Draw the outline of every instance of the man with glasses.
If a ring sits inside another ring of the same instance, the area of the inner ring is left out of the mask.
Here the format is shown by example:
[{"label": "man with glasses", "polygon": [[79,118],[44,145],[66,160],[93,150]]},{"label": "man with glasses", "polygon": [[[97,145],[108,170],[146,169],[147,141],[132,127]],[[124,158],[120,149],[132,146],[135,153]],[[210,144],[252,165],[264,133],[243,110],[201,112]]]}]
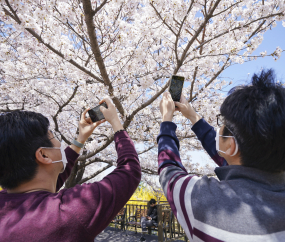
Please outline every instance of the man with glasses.
[{"label": "man with glasses", "polygon": [[[157,138],[158,144],[158,169],[161,185],[173,211],[179,222],[184,229],[190,241],[284,241],[285,235],[285,135],[285,90],[283,86],[275,81],[274,71],[269,70],[253,76],[251,85],[237,87],[231,90],[220,108],[221,114],[217,115],[217,132],[202,118],[196,112],[182,95],[181,102],[173,102],[169,93],[164,93],[160,106],[162,118],[160,133]],[[179,141],[176,136],[175,131],[177,127],[172,121],[175,106],[187,118],[193,123],[192,129],[211,158],[215,161],[218,166],[215,170],[218,179],[189,175],[183,165],[179,155]]]},{"label": "man with glasses", "polygon": [[[101,100],[107,103],[108,109],[101,107],[105,120],[93,124],[90,118],[85,118],[88,108],[82,113],[79,125],[79,135],[65,150],[61,142],[61,135],[57,132],[49,130],[49,120],[41,114],[27,111],[16,111],[0,114],[0,186],[4,188],[0,193],[0,242],[17,241],[21,242],[32,241],[48,242],[53,241],[68,242],[75,241],[93,242],[96,235],[106,228],[111,221],[130,198],[140,182],[141,172],[138,156],[133,143],[122,126],[114,106],[110,99]],[[115,132],[114,136],[115,146],[118,156],[116,169],[99,182],[77,185],[72,188],[59,190],[69,176],[74,165],[85,142],[97,126],[105,121],[109,122]]]}]

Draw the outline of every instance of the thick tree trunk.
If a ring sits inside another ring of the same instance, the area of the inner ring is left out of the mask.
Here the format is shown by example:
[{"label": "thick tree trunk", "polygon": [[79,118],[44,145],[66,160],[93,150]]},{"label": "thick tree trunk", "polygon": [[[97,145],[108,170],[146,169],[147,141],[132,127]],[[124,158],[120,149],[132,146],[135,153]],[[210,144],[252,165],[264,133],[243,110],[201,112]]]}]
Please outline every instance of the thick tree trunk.
[{"label": "thick tree trunk", "polygon": [[[85,169],[85,167],[82,167],[80,170],[79,168],[82,164],[83,166],[86,161],[86,160],[82,161],[79,161],[75,164],[69,177],[66,181],[65,184],[65,188],[69,188],[73,187],[79,183],[82,179]],[[87,151],[85,149],[83,152],[83,155],[86,155]]]}]

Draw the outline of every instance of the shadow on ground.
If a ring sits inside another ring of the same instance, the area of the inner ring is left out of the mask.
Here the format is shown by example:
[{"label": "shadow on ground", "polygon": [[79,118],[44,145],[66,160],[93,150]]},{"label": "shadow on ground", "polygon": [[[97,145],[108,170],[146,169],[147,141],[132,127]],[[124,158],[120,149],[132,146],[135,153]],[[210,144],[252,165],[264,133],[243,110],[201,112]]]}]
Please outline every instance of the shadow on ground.
[{"label": "shadow on ground", "polygon": [[[136,242],[140,241],[141,235],[140,233],[134,234],[136,233],[132,231],[128,231],[128,236],[126,236],[126,232],[124,230],[123,232],[119,229],[118,228],[116,229],[111,227],[107,227],[104,231],[105,232],[101,232],[95,239],[94,242]],[[146,242],[156,242],[158,241],[158,237],[154,235],[145,235]],[[177,240],[173,242],[184,242],[181,240]]]}]

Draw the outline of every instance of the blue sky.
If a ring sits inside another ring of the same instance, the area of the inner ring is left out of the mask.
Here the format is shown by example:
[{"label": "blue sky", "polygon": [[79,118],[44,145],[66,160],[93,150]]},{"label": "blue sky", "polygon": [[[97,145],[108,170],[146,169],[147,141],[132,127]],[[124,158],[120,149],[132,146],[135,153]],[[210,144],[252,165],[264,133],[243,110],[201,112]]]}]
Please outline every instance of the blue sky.
[{"label": "blue sky", "polygon": [[[285,52],[283,52],[280,58],[276,61],[271,57],[258,58],[257,60],[248,62],[243,64],[234,65],[225,70],[220,76],[221,79],[232,80],[234,83],[224,90],[227,91],[231,88],[237,85],[244,84],[250,81],[251,78],[254,73],[259,72],[261,68],[273,68],[276,72],[277,78],[280,82],[282,79],[285,83]],[[276,27],[271,30],[267,31],[264,35],[263,41],[261,45],[257,49],[257,50],[253,52],[253,55],[259,55],[260,52],[267,51],[267,54],[270,54],[275,51],[276,47],[279,46],[283,50],[285,50],[285,27],[282,26],[282,22],[278,22]]]},{"label": "blue sky", "polygon": [[[253,74],[260,71],[261,68],[273,68],[276,72],[277,79],[285,84],[285,52],[283,52],[280,58],[276,62],[271,56],[269,57],[259,58],[259,59],[242,64],[232,66],[227,69],[220,75],[220,79],[232,80],[233,84],[224,89],[225,94],[233,87],[237,85],[249,83]],[[259,55],[260,52],[267,51],[267,54],[272,54],[278,45],[282,50],[285,50],[285,27],[282,26],[282,22],[278,22],[277,26],[264,34],[263,42],[262,43],[253,54]],[[189,152],[192,156],[192,162],[198,163],[202,166],[208,163],[209,164],[214,165],[214,163],[204,152],[200,151]]]}]

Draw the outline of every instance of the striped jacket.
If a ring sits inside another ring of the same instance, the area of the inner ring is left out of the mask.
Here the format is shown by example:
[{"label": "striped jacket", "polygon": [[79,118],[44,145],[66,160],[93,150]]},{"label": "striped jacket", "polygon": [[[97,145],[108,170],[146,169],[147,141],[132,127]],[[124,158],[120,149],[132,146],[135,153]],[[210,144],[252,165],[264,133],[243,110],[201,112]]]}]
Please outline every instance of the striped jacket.
[{"label": "striped jacket", "polygon": [[240,241],[244,242],[251,241],[285,241],[285,172],[281,173],[275,174],[244,166],[228,166],[225,160],[218,156],[215,147],[215,138],[216,132],[205,120],[200,119],[192,128],[205,149],[218,166],[215,170],[218,179],[205,176],[201,178],[196,176],[188,175],[180,159],[179,150],[179,142],[175,133],[177,126],[171,122],[162,122],[160,132],[157,138],[158,146],[158,156],[160,183],[173,211],[179,222],[184,229],[190,241]]}]

